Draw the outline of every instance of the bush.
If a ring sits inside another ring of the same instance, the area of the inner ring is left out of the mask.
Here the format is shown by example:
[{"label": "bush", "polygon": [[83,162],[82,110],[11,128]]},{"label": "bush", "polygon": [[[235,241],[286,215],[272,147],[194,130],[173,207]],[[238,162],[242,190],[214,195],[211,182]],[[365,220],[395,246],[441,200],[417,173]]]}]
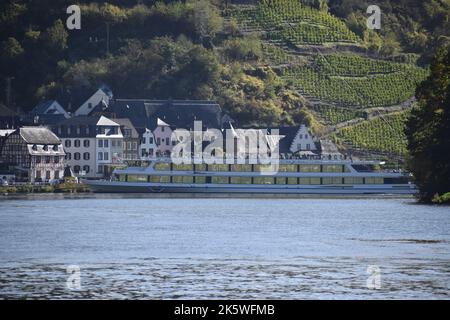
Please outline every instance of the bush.
[{"label": "bush", "polygon": [[441,195],[441,196],[437,194],[433,197],[432,202],[438,204],[450,204],[450,192],[448,192],[446,193]]}]

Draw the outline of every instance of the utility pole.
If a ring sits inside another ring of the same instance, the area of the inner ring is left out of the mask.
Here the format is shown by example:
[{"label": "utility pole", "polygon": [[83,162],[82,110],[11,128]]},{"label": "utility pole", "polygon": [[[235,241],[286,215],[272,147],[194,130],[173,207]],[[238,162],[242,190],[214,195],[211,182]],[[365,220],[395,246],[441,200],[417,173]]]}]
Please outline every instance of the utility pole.
[{"label": "utility pole", "polygon": [[[6,78],[7,85],[6,86],[6,105],[9,110],[13,110],[11,108],[11,90],[12,92],[11,86],[12,88],[11,83],[14,78],[15,77],[11,77],[11,76]],[[11,123],[13,129],[14,127],[14,120],[15,122],[14,113],[16,112],[13,112],[11,118]]]},{"label": "utility pole", "polygon": [[110,49],[110,26],[109,22],[106,22],[106,30],[107,36],[106,47],[106,51],[107,55],[109,55]]},{"label": "utility pole", "polygon": [[7,77],[6,79],[7,83],[6,90],[6,104],[9,109],[11,109],[11,83],[14,78],[15,77]]}]

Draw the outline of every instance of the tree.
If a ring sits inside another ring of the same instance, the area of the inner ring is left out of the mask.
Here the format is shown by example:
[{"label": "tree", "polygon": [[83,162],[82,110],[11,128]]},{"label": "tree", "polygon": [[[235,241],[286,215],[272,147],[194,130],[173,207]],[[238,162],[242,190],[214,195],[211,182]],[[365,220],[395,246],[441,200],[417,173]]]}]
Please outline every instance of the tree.
[{"label": "tree", "polygon": [[431,75],[417,88],[416,95],[418,100],[419,106],[413,109],[405,130],[408,140],[408,147],[410,154],[409,167],[414,175],[415,182],[420,191],[419,197],[422,202],[430,202],[436,194],[441,195],[450,191],[450,69],[450,47],[441,48],[437,50],[431,65]]}]

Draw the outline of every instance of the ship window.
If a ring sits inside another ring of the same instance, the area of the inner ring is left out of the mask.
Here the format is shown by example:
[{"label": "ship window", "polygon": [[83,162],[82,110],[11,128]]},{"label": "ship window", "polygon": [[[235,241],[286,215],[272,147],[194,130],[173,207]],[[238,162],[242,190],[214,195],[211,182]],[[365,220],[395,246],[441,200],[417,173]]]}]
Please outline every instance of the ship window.
[{"label": "ship window", "polygon": [[254,172],[265,172],[272,171],[277,168],[275,166],[273,167],[270,165],[254,165]]},{"label": "ship window", "polygon": [[286,178],[284,177],[277,177],[276,180],[276,184],[281,185],[285,185],[286,183]]},{"label": "ship window", "polygon": [[294,185],[298,184],[297,178],[289,177],[288,176],[287,183],[290,185]]},{"label": "ship window", "polygon": [[384,179],[380,177],[368,177],[370,178],[365,178],[365,183],[368,184],[384,184]]},{"label": "ship window", "polygon": [[151,176],[150,178],[150,182],[155,183],[169,183],[170,181],[170,176]]},{"label": "ship window", "polygon": [[231,184],[252,184],[251,177],[231,177]]},{"label": "ship window", "polygon": [[126,175],[122,174],[120,175],[119,176],[119,181],[124,182],[126,181]]},{"label": "ship window", "polygon": [[297,165],[288,165],[284,164],[286,165],[279,165],[279,172],[297,172]]},{"label": "ship window", "polygon": [[202,176],[198,176],[196,177],[195,178],[195,183],[202,184],[206,183],[206,177]]},{"label": "ship window", "polygon": [[210,164],[212,165],[208,165],[208,171],[213,171],[217,172],[219,171],[223,172],[225,171],[229,171],[229,165],[227,164]]},{"label": "ship window", "polygon": [[147,176],[145,175],[128,175],[128,182],[147,182]]},{"label": "ship window", "polygon": [[316,185],[320,184],[320,178],[300,178],[299,180],[299,184],[304,185]]},{"label": "ship window", "polygon": [[345,178],[344,179],[344,183],[347,184],[363,184],[364,182],[363,183],[363,178],[357,177],[347,177]]},{"label": "ship window", "polygon": [[323,165],[323,172],[343,172],[343,166],[341,165]]},{"label": "ship window", "polygon": [[156,169],[154,170],[163,171],[169,171],[170,169],[170,164],[168,163],[156,163],[154,167]]},{"label": "ship window", "polygon": [[193,176],[173,176],[172,178],[172,182],[175,183],[193,183]]},{"label": "ship window", "polygon": [[326,185],[335,184],[342,184],[342,178],[334,177],[332,178],[328,177],[324,177],[326,178],[322,178],[322,184]]},{"label": "ship window", "polygon": [[320,165],[300,165],[300,172],[320,172]]},{"label": "ship window", "polygon": [[206,164],[196,164],[195,167],[195,171],[206,171]]},{"label": "ship window", "polygon": [[274,184],[274,178],[270,177],[255,177],[254,180],[254,184]]},{"label": "ship window", "polygon": [[251,172],[252,170],[252,165],[250,164],[233,164],[235,165],[231,165],[231,171],[236,172]]},{"label": "ship window", "polygon": [[215,177],[211,177],[211,183],[220,184],[228,184],[228,177],[217,177],[213,176]]},{"label": "ship window", "polygon": [[193,165],[187,164],[174,164],[173,166],[173,170],[176,171],[192,171],[193,169]]}]

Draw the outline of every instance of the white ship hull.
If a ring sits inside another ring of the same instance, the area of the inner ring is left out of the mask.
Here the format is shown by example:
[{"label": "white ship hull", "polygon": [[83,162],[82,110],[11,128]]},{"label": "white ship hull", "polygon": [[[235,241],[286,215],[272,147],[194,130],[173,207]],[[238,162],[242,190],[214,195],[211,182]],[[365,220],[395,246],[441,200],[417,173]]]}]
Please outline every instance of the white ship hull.
[{"label": "white ship hull", "polygon": [[252,185],[220,184],[178,184],[172,183],[168,184],[148,183],[136,183],[113,181],[86,180],[84,183],[88,184],[93,192],[106,193],[210,193],[226,193],[231,194],[235,193],[256,194],[381,194],[404,195],[410,195],[416,193],[416,189],[414,185],[410,184],[389,185],[385,184],[375,185]]}]

